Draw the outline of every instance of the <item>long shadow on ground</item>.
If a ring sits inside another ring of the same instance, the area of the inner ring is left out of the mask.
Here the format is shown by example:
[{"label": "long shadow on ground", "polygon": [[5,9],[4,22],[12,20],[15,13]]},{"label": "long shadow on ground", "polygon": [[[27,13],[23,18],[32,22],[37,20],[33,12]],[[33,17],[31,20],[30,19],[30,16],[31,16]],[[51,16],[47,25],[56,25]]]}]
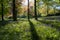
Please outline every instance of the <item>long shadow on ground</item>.
[{"label": "long shadow on ground", "polygon": [[30,20],[28,20],[30,25],[31,36],[32,40],[40,40],[40,38],[39,37],[33,24]]},{"label": "long shadow on ground", "polygon": [[5,21],[0,21],[0,27],[4,26],[10,23],[14,22],[16,21],[10,20],[3,20]]},{"label": "long shadow on ground", "polygon": [[60,27],[57,25],[55,25],[45,21],[46,20],[37,20],[38,22],[42,22],[44,24],[48,26],[52,26],[50,27],[55,28],[60,31]]},{"label": "long shadow on ground", "polygon": [[4,26],[10,22],[8,21],[0,21],[0,27]]},{"label": "long shadow on ground", "polygon": [[5,21],[0,21],[0,28],[3,27],[8,24],[14,22],[11,20],[3,20]]},{"label": "long shadow on ground", "polygon": [[[14,21],[8,20],[3,20],[5,21],[0,21],[0,40],[21,40],[19,39],[20,35],[20,32],[15,32],[17,31],[10,32],[6,29],[4,29],[5,25],[6,25],[13,22]],[[3,28],[2,29],[2,27],[3,27]],[[3,30],[3,31],[2,32],[2,30]],[[7,35],[7,36],[6,37],[6,35]]]}]

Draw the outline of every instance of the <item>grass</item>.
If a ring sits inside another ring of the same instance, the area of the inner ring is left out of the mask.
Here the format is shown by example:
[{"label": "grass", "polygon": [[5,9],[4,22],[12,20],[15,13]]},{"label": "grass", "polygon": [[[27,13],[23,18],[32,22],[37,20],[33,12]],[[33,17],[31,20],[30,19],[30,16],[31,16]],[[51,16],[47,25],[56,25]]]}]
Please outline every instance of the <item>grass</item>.
[{"label": "grass", "polygon": [[52,20],[42,20],[40,21],[46,24],[51,25],[51,26],[60,30],[60,21],[54,20],[50,21]]},{"label": "grass", "polygon": [[[54,28],[44,25],[42,22],[39,22],[33,19],[30,19],[30,20],[23,19],[15,22],[13,22],[13,21],[7,22],[7,23],[3,22],[2,25],[0,26],[0,40],[60,40],[60,32],[56,28]],[[4,23],[5,23],[5,24]],[[58,24],[59,24],[59,23]],[[4,25],[3,25],[4,24]],[[58,26],[58,25],[57,26]]]}]

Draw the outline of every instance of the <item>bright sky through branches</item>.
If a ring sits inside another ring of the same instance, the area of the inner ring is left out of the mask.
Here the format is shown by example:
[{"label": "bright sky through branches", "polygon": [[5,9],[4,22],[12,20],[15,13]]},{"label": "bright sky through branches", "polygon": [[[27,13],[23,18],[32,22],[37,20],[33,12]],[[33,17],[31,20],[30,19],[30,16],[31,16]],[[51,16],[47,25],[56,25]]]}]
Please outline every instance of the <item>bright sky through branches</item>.
[{"label": "bright sky through branches", "polygon": [[[21,3],[24,5],[28,5],[28,0],[25,0]],[[29,0],[29,2],[34,2],[34,0]]]},{"label": "bright sky through branches", "polygon": [[[22,5],[23,6],[27,6],[28,4],[28,0],[23,0]],[[34,0],[29,0],[29,2],[34,2]],[[58,7],[55,8],[60,10],[60,6]],[[40,5],[44,4],[42,3],[44,2],[40,2]],[[54,1],[56,0],[52,0]]]}]

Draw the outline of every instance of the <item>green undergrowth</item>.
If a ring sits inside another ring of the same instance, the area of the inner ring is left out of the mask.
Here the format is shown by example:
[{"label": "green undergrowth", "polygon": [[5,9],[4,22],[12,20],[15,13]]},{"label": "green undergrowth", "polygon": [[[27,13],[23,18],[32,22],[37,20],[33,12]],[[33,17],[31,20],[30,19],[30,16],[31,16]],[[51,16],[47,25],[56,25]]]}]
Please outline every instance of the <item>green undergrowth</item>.
[{"label": "green undergrowth", "polygon": [[54,20],[53,21],[47,20],[41,20],[43,23],[51,25],[51,26],[56,28],[59,29],[60,27],[60,21]]},{"label": "green undergrowth", "polygon": [[[60,36],[60,32],[55,28],[50,27],[45,25],[40,22],[37,21],[33,19],[31,19],[31,21],[26,20],[22,20],[14,22],[12,21],[4,25],[0,26],[0,40],[35,40],[33,39],[41,40],[60,40],[59,38],[60,38],[59,34]],[[39,39],[37,39],[35,36],[34,38],[35,35],[39,37]]]}]

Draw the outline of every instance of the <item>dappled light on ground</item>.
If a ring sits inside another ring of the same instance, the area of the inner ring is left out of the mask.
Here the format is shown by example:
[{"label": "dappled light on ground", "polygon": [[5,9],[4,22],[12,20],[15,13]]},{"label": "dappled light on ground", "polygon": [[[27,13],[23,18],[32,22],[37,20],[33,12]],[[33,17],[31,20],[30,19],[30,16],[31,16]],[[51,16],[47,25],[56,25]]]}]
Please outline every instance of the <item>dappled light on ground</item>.
[{"label": "dappled light on ground", "polygon": [[[40,19],[41,22],[37,21],[33,19],[29,19],[31,20],[26,20],[14,21],[13,23],[13,21],[4,25],[5,26],[0,26],[1,27],[0,30],[0,40],[56,40],[60,40],[59,38],[60,38],[60,37],[59,34],[60,36],[60,31],[56,30],[60,27],[58,27],[60,22],[54,23],[54,20],[53,22],[47,21],[43,20],[45,21],[41,20]],[[45,25],[47,23],[42,23],[45,22],[49,23],[48,22],[54,26],[53,28],[48,25],[49,24]],[[54,25],[55,23],[56,27]],[[44,22],[42,22],[42,21],[43,21]],[[57,24],[58,24],[58,25],[57,26]]]}]

